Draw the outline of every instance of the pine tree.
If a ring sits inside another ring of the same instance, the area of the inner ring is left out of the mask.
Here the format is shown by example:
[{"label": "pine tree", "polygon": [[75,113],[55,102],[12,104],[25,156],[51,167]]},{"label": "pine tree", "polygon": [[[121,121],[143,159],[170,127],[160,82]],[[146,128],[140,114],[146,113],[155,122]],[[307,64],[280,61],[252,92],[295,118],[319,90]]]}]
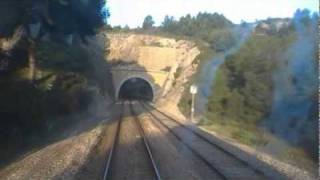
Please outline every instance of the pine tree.
[{"label": "pine tree", "polygon": [[155,22],[154,21],[152,16],[150,15],[149,15],[145,17],[142,27],[144,28],[142,29],[149,30],[147,29],[152,29],[153,26]]}]

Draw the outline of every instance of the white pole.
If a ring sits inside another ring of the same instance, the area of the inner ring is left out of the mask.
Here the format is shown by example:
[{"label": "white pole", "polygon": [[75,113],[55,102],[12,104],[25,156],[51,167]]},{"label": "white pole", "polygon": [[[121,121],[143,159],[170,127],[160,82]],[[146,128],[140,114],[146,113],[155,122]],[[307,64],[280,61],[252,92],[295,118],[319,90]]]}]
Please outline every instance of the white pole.
[{"label": "white pole", "polygon": [[195,99],[195,94],[197,94],[197,86],[196,85],[192,85],[190,88],[190,92],[192,95],[191,110],[191,121],[195,120],[194,119],[194,114],[195,108],[194,107],[195,105],[195,101],[194,103]]},{"label": "white pole", "polygon": [[192,93],[192,97],[191,110],[191,121],[195,120],[194,119],[194,110],[195,112],[194,105],[195,95],[196,94]]}]

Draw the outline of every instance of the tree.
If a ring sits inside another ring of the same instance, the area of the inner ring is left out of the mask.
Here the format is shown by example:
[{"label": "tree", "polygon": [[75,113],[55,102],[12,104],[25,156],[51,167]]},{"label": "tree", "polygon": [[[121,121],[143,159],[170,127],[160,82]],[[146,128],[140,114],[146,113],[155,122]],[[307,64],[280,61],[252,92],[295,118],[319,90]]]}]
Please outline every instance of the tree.
[{"label": "tree", "polygon": [[130,31],[130,27],[126,24],[123,28],[122,30],[125,32],[126,32]]},{"label": "tree", "polygon": [[240,26],[243,28],[247,28],[249,25],[246,21],[242,20],[241,21]]},{"label": "tree", "polygon": [[[106,64],[103,58],[99,58],[100,49],[95,48],[97,43],[92,42],[90,47],[84,47],[80,40],[76,45],[68,45],[64,44],[69,37],[75,34],[85,42],[85,38],[98,32],[105,23],[108,14],[107,10],[101,11],[105,6],[105,0],[0,0],[0,85],[1,89],[0,96],[0,115],[1,119],[0,136],[0,144],[4,145],[15,144],[24,144],[34,137],[39,137],[51,132],[51,124],[62,124],[66,121],[56,121],[56,117],[60,117],[73,112],[79,112],[85,110],[91,102],[92,93],[87,89],[89,81],[96,85],[102,95],[106,89],[100,77],[101,73],[97,66]],[[16,137],[15,141],[11,142],[12,137]]]},{"label": "tree", "polygon": [[[180,18],[177,22],[172,16],[165,16],[164,20],[161,26],[161,30],[178,35],[195,37],[201,39],[210,43],[212,47],[216,47],[217,38],[219,42],[223,41],[224,45],[228,45],[226,47],[227,49],[232,42],[229,34],[230,34],[229,30],[233,25],[231,21],[230,21],[222,15],[216,13],[212,14],[208,13],[200,13],[196,16],[192,16],[189,14]],[[224,37],[220,38],[219,35],[224,35]],[[228,40],[228,42],[224,42],[224,40]]]},{"label": "tree", "polygon": [[107,0],[37,0],[2,0],[0,3],[0,37],[10,38],[18,27],[22,26],[30,30],[29,24],[34,24],[41,23],[40,31],[45,31],[52,34],[56,33],[59,34],[67,34],[78,33],[82,36],[93,35],[97,32],[96,30],[100,28],[105,24],[106,20],[109,16],[109,12],[105,5]]},{"label": "tree", "polygon": [[142,27],[143,27],[143,29],[147,30],[148,29],[152,29],[153,26],[155,22],[154,23],[153,19],[151,15],[149,15],[145,17]]},{"label": "tree", "polygon": [[[84,0],[80,1],[76,0],[65,1],[55,1],[51,0],[49,6],[50,4],[50,13],[54,20],[54,29],[60,33],[64,34],[77,33],[82,37],[85,42],[84,37],[89,35],[94,35],[100,27],[101,28],[105,23],[106,19],[110,15],[108,10],[105,8],[106,0],[92,0],[88,1],[88,0],[84,1]],[[60,3],[64,2],[66,3]]]},{"label": "tree", "polygon": [[175,21],[173,16],[168,16],[167,14],[164,18],[163,22],[162,23],[161,28],[165,31],[174,31],[176,27],[175,28],[176,22],[177,21]]},{"label": "tree", "polygon": [[175,17],[171,16],[166,15],[163,22],[162,21],[162,26],[165,27],[170,25],[174,22],[174,18]]},{"label": "tree", "polygon": [[[55,0],[4,0],[0,2],[0,38],[6,38],[12,41],[11,46],[14,49],[20,41],[13,37],[17,37],[28,42],[24,48],[28,49],[30,78],[31,80],[35,80],[36,62],[34,56],[35,47],[34,45],[42,36],[47,35],[53,39],[51,40],[66,40],[66,34],[68,38],[76,33],[80,35],[81,39],[85,42],[85,37],[89,35],[94,35],[99,28],[103,27],[106,19],[109,15],[108,11],[105,7],[106,1],[104,0]],[[6,49],[6,51],[10,51],[10,49]]]},{"label": "tree", "polygon": [[122,28],[121,25],[116,25],[118,26],[113,26],[112,29],[114,31],[121,31]]}]

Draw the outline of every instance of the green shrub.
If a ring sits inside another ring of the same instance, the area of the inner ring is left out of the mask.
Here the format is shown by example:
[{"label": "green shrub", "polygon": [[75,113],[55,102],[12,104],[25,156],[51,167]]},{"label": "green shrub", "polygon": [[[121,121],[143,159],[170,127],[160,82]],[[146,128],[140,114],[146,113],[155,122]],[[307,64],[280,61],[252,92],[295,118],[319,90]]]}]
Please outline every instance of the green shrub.
[{"label": "green shrub", "polygon": [[75,72],[83,74],[87,74],[92,70],[92,66],[88,60],[89,59],[87,51],[82,48],[78,46],[68,46],[60,43],[50,42],[42,42],[37,45],[36,55],[40,68],[46,69],[54,71],[65,72],[72,71],[70,72]]}]

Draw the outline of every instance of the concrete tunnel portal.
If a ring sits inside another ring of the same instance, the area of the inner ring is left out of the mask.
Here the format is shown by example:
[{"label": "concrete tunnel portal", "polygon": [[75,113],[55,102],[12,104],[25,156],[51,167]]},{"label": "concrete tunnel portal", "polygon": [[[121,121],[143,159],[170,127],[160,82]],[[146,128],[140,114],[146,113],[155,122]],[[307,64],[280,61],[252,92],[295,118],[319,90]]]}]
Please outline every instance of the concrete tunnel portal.
[{"label": "concrete tunnel portal", "polygon": [[122,100],[136,100],[153,101],[154,97],[154,91],[152,86],[151,83],[147,80],[143,78],[139,77],[130,77],[120,84],[120,86],[117,92],[117,99]]}]

